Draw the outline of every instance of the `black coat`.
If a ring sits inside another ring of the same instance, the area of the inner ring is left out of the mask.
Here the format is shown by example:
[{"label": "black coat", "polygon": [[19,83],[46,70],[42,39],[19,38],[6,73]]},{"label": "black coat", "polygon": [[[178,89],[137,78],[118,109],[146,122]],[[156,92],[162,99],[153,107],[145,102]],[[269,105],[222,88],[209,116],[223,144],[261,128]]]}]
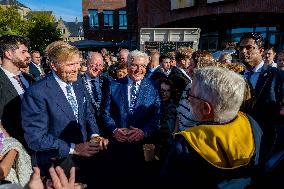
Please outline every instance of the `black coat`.
[{"label": "black coat", "polygon": [[[11,136],[17,139],[23,144],[25,145],[25,142],[23,132],[21,125],[21,99],[12,83],[2,69],[0,69],[0,112],[1,122],[3,126],[9,134]],[[29,83],[31,85],[34,81],[34,79],[30,76],[28,74],[22,73],[25,78]]]}]

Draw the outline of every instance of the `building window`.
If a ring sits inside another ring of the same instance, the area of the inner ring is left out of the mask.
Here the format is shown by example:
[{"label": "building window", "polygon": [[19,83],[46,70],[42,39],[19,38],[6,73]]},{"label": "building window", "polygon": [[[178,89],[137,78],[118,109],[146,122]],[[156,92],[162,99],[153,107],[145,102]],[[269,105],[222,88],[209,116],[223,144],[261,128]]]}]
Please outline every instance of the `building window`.
[{"label": "building window", "polygon": [[119,11],[119,29],[127,29],[127,18],[126,11]]},{"label": "building window", "polygon": [[89,26],[92,28],[98,28],[99,26],[98,11],[99,10],[89,10]]},{"label": "building window", "polygon": [[60,30],[60,34],[63,34],[61,35],[65,34],[65,29],[63,28],[58,29]]},{"label": "building window", "polygon": [[113,29],[113,11],[105,10],[107,11],[103,11],[104,17],[104,27],[109,29]]}]

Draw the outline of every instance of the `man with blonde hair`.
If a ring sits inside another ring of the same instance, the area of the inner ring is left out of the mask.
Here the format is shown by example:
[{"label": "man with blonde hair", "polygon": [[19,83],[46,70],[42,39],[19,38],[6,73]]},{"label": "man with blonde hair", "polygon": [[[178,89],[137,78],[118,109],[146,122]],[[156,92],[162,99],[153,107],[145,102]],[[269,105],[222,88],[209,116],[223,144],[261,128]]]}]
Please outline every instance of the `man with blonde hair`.
[{"label": "man with blonde hair", "polygon": [[[27,91],[24,96],[22,106],[22,122],[26,140],[30,149],[34,152],[33,163],[41,168],[43,175],[52,165],[60,164],[67,170],[72,165],[78,166],[83,173],[87,168],[86,162],[90,160],[88,159],[107,147],[107,140],[101,137],[99,143],[95,143],[89,142],[91,137],[98,137],[99,132],[94,115],[90,113],[89,106],[84,95],[82,82],[78,76],[78,72],[80,67],[80,54],[77,48],[66,43],[60,43],[54,42],[48,47],[47,56],[53,72],[49,74],[43,79],[38,82]],[[79,172],[78,177],[83,175]]]}]

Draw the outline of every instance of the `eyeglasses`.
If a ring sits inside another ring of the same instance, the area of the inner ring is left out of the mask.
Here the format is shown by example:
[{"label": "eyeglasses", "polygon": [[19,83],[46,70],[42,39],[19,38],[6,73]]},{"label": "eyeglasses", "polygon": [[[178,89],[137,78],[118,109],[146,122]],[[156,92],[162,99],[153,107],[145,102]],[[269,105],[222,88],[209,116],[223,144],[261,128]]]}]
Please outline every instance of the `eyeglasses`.
[{"label": "eyeglasses", "polygon": [[134,64],[130,64],[130,68],[133,69],[137,69],[141,68],[146,69],[147,67],[147,65],[140,65]]},{"label": "eyeglasses", "polygon": [[198,99],[196,100],[200,100],[208,103],[208,101],[203,99],[199,97],[197,97],[189,93],[192,91],[188,90],[187,92],[187,96],[193,98]]},{"label": "eyeglasses", "polygon": [[251,51],[256,49],[257,48],[259,47],[252,45],[247,45],[245,46],[240,46],[239,49],[241,51],[244,49],[248,50],[246,51]]}]

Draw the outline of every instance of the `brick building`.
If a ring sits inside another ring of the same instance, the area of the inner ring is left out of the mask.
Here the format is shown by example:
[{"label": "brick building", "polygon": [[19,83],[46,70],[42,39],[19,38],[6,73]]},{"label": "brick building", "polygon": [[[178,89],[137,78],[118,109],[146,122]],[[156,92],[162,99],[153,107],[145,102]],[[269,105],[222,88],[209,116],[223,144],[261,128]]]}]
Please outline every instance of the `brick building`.
[{"label": "brick building", "polygon": [[[136,30],[132,30],[133,36],[137,36],[137,40],[139,36],[139,28],[144,27],[181,28],[190,27],[194,28],[197,27],[201,28],[200,49],[212,50],[212,51],[225,48],[226,43],[234,41],[238,43],[242,32],[260,32],[266,40],[266,47],[274,46],[278,50],[284,50],[284,22],[282,21],[284,17],[284,0],[198,0],[156,0],[152,1],[144,0],[128,0],[127,3],[131,3],[135,10],[129,10],[129,17],[134,18],[135,19],[129,20],[129,25],[136,26]],[[136,7],[132,3],[136,2]]]},{"label": "brick building", "polygon": [[126,0],[82,0],[83,17],[83,21],[84,35],[85,39],[90,39],[98,41],[106,41],[124,44],[126,47],[130,44],[128,42],[131,38],[131,34],[130,36],[128,28],[127,15]]}]

